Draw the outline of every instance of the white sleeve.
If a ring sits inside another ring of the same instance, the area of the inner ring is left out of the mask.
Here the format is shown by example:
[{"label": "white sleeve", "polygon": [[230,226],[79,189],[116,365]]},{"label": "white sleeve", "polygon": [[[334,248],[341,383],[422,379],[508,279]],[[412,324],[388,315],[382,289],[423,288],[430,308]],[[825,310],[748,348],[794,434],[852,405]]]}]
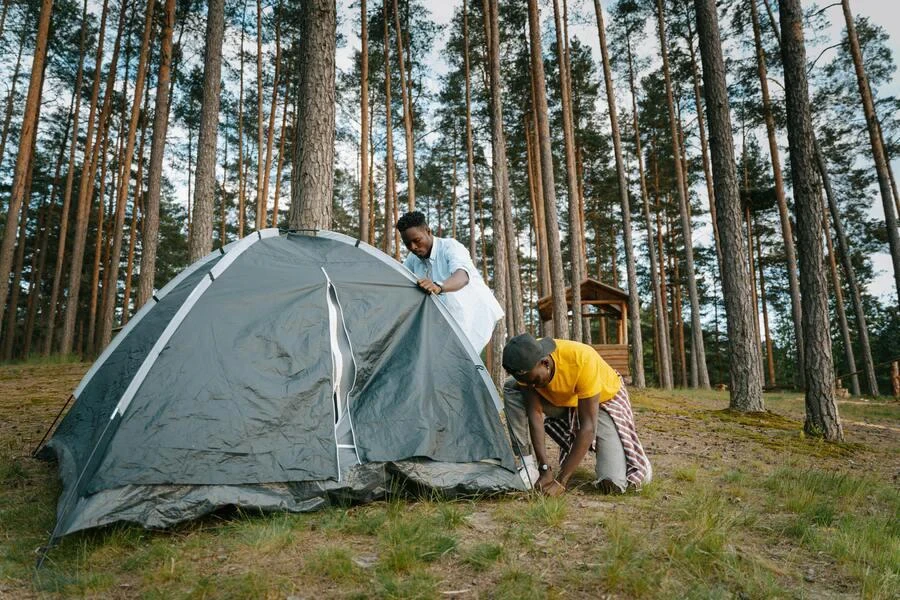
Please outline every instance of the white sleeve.
[{"label": "white sleeve", "polygon": [[462,244],[455,240],[451,239],[445,240],[446,246],[446,257],[451,274],[461,269],[468,273],[470,280],[479,274],[474,264],[468,251]]}]

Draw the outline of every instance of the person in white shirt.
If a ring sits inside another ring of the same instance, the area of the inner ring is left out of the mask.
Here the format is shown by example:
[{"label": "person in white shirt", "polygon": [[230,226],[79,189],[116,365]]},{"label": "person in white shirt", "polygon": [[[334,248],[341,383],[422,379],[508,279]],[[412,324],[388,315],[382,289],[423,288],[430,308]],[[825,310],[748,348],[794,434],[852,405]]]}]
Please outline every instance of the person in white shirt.
[{"label": "person in white shirt", "polygon": [[483,280],[465,247],[454,239],[433,236],[422,212],[413,211],[401,216],[396,226],[409,253],[403,263],[417,278],[417,284],[424,292],[437,295],[453,317],[476,352],[481,352],[490,339],[496,322],[505,316],[503,310]]}]

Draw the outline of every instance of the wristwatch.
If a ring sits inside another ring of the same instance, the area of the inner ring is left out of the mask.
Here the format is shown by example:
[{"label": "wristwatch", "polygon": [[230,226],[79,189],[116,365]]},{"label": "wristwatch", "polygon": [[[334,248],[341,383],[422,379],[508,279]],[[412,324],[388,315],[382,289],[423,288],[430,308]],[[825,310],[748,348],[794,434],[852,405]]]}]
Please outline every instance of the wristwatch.
[{"label": "wristwatch", "polygon": [[544,463],[539,466],[539,470],[542,472],[548,472],[551,468],[549,464]]}]

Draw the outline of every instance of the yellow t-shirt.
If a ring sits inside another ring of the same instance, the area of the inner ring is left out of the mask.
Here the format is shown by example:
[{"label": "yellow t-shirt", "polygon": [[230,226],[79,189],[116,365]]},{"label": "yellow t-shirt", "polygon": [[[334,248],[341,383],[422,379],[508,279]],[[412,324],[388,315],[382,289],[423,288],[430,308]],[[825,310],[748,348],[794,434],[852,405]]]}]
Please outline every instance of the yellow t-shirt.
[{"label": "yellow t-shirt", "polygon": [[591,346],[569,340],[555,339],[556,349],[551,353],[555,366],[555,373],[547,386],[534,388],[538,393],[554,405],[562,407],[577,407],[578,400],[598,395],[601,403],[610,400],[619,391],[621,384],[619,375]]}]

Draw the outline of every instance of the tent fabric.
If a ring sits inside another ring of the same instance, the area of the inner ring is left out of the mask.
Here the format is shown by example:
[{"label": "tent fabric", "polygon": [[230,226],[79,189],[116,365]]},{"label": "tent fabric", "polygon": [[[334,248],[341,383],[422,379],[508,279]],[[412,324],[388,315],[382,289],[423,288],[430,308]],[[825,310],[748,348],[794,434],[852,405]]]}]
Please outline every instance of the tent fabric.
[{"label": "tent fabric", "polygon": [[195,263],[154,298],[113,341],[76,390],[74,405],[46,446],[58,459],[63,486],[53,537],[121,520],[161,528],[231,505],[250,509],[308,511],[336,501],[368,501],[381,497],[399,481],[449,494],[502,492],[523,489],[498,415],[499,398],[480,359],[441,304],[417,289],[414,277],[401,265],[371,246],[333,232],[281,235],[273,229],[260,231]]}]

